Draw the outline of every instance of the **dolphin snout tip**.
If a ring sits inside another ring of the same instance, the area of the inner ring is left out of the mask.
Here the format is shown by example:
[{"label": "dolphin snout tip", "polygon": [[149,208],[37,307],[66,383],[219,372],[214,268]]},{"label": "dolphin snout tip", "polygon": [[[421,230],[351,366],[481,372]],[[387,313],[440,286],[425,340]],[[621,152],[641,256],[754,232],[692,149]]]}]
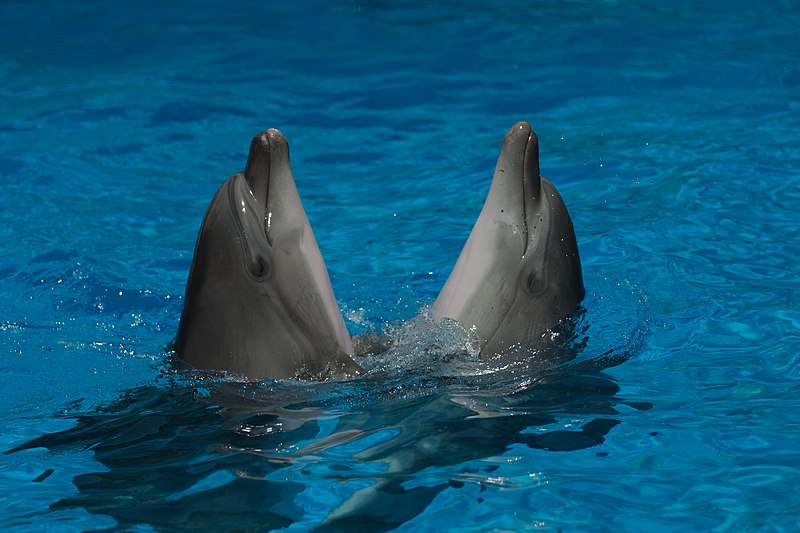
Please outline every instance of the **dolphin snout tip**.
[{"label": "dolphin snout tip", "polygon": [[264,132],[265,137],[269,145],[269,149],[272,157],[275,161],[288,161],[289,145],[287,140],[281,131],[273,128]]},{"label": "dolphin snout tip", "polygon": [[254,136],[251,142],[250,151],[248,155],[248,161],[252,161],[254,158],[268,156],[270,151],[270,145],[268,136],[268,132],[261,132]]},{"label": "dolphin snout tip", "polygon": [[261,132],[255,135],[252,140],[245,170],[245,174],[252,189],[254,182],[259,176],[263,179],[270,175],[270,169],[285,162],[288,162],[288,142],[283,134],[278,129],[271,129]]},{"label": "dolphin snout tip", "polygon": [[520,121],[510,128],[506,136],[515,138],[520,137],[529,137],[532,130],[530,124],[526,121]]},{"label": "dolphin snout tip", "polygon": [[277,148],[280,148],[287,145],[288,143],[284,135],[278,130],[273,128],[266,131],[261,132],[255,135],[251,143],[251,155],[259,153],[263,153],[267,154]]},{"label": "dolphin snout tip", "polygon": [[270,128],[272,129],[267,130],[264,134],[273,145],[283,145],[288,144],[286,139],[282,132],[274,128]]},{"label": "dolphin snout tip", "polygon": [[504,139],[504,145],[513,153],[520,153],[517,151],[526,151],[531,146],[538,146],[538,139],[530,124],[526,121],[520,121],[509,129]]},{"label": "dolphin snout tip", "polygon": [[526,121],[520,121],[509,129],[504,139],[501,155],[505,155],[505,157],[510,157],[514,160],[521,158],[527,161],[533,155],[538,153],[538,139],[530,124]]}]

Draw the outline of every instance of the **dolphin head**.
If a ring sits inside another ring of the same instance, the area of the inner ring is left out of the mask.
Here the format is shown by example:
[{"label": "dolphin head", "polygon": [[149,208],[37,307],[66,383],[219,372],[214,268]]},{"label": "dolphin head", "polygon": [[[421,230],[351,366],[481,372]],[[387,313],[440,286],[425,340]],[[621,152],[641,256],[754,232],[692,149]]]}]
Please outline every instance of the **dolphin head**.
[{"label": "dolphin head", "polygon": [[219,188],[206,213],[199,234],[187,285],[184,308],[175,345],[176,353],[192,367],[231,371],[254,379],[320,376],[333,371],[358,372],[358,366],[352,361],[353,347],[336,302],[325,265],[296,188],[290,164],[288,142],[278,130],[272,129],[254,136],[245,170],[232,176]]},{"label": "dolphin head", "polygon": [[572,222],[560,195],[549,181],[540,175],[537,137],[527,122],[520,122],[511,128],[505,136],[487,199],[450,276],[433,305],[435,319],[451,318],[476,335],[480,343],[482,356],[487,357],[501,352],[517,344],[534,340],[571,313],[584,296],[584,290],[578,250]]}]

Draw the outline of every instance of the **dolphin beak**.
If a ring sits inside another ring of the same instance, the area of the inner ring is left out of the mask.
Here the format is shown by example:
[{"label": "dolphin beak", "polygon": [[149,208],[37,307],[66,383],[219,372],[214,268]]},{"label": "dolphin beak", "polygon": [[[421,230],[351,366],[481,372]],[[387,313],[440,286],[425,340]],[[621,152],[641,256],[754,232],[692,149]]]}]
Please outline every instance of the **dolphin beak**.
[{"label": "dolphin beak", "polygon": [[[271,233],[273,213],[270,206],[271,182],[275,181],[284,182],[288,179],[294,189],[293,180],[288,160],[288,142],[281,132],[276,129],[271,129],[255,136],[252,141],[244,173],[245,179],[252,194],[263,213],[264,221],[264,233],[271,246],[273,241]],[[284,175],[288,169],[288,178]],[[280,187],[279,183],[274,186]]]},{"label": "dolphin beak", "polygon": [[523,133],[527,130],[525,151],[524,151],[522,180],[523,184],[523,190],[526,206],[529,207],[529,202],[540,198],[541,183],[539,159],[539,154],[538,139],[535,133],[527,122],[522,122],[517,125]]},{"label": "dolphin beak", "polygon": [[[511,178],[515,183],[514,192],[521,195],[524,221],[528,223],[527,216],[534,207],[531,203],[539,199],[541,185],[539,161],[538,138],[528,122],[523,121],[514,125],[506,134],[501,152],[501,159],[504,159],[507,166],[506,171],[511,173]],[[522,190],[516,188],[517,184]]]},{"label": "dolphin beak", "polygon": [[267,197],[269,190],[270,165],[271,159],[270,132],[278,130],[270,130],[270,131],[259,133],[252,140],[244,174],[251,192],[258,203],[258,205],[266,211],[267,203]]},{"label": "dolphin beak", "polygon": [[525,254],[536,223],[531,217],[536,216],[541,195],[541,179],[539,173],[538,140],[529,123],[524,121],[516,124],[508,131],[503,141],[494,176],[483,211],[494,220],[501,221],[509,226],[516,228],[524,242],[521,252]]},{"label": "dolphin beak", "polygon": [[517,125],[522,132],[527,134],[526,144],[523,159],[522,185],[523,203],[524,222],[526,229],[526,242],[524,255],[528,253],[536,223],[531,217],[537,217],[537,204],[541,198],[541,183],[538,141],[536,134],[527,122],[522,122]]}]

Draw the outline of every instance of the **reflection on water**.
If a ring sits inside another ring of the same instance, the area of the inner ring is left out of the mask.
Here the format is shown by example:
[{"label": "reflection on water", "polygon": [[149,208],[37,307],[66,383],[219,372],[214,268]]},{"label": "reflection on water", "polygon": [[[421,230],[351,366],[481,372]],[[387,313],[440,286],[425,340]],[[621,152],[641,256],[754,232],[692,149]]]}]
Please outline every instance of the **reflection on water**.
[{"label": "reflection on water", "polygon": [[[50,508],[79,508],[113,517],[121,529],[146,524],[158,530],[269,530],[297,523],[321,530],[388,530],[422,513],[440,492],[477,484],[480,488],[479,501],[491,498],[492,489],[513,486],[516,480],[504,477],[502,463],[493,460],[517,444],[549,452],[568,452],[599,445],[617,424],[618,387],[604,370],[626,359],[633,344],[589,360],[582,357],[588,326],[579,313],[565,343],[549,347],[547,355],[558,364],[542,372],[542,352],[529,351],[527,359],[513,353],[512,362],[473,374],[432,372],[429,363],[414,369],[404,363],[393,366],[384,358],[397,356],[397,346],[372,360],[374,370],[359,380],[311,384],[294,382],[242,383],[223,378],[177,377],[171,386],[137,388],[103,409],[77,416],[74,428],[42,436],[5,453],[24,453],[27,449],[43,447],[55,452],[71,449],[92,450],[99,469],[73,478],[78,494],[56,501]],[[416,351],[417,362],[434,360],[431,346]]]}]

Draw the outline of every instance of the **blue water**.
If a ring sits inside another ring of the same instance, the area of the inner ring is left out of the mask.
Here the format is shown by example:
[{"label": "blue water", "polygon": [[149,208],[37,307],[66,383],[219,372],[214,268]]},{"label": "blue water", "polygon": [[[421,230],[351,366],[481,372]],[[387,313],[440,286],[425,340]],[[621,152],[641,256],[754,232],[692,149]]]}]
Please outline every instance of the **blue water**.
[{"label": "blue water", "polygon": [[[626,531],[793,531],[800,515],[800,454],[797,437],[800,407],[800,238],[800,10],[790,1],[740,2],[507,2],[500,8],[481,2],[254,3],[231,0],[218,7],[196,2],[3,2],[0,13],[0,453],[0,527],[12,530],[171,530]],[[252,135],[270,127],[280,128],[289,140],[295,177],[351,333],[376,329],[393,332],[400,345],[369,378],[340,383],[249,382],[176,372],[167,349],[175,334],[195,239],[204,211],[220,182],[243,167]],[[483,374],[441,361],[449,346],[418,318],[443,285],[486,195],[502,135],[517,120],[530,120],[540,139],[542,171],[558,188],[572,213],[588,291],[571,340],[536,363]]]}]

